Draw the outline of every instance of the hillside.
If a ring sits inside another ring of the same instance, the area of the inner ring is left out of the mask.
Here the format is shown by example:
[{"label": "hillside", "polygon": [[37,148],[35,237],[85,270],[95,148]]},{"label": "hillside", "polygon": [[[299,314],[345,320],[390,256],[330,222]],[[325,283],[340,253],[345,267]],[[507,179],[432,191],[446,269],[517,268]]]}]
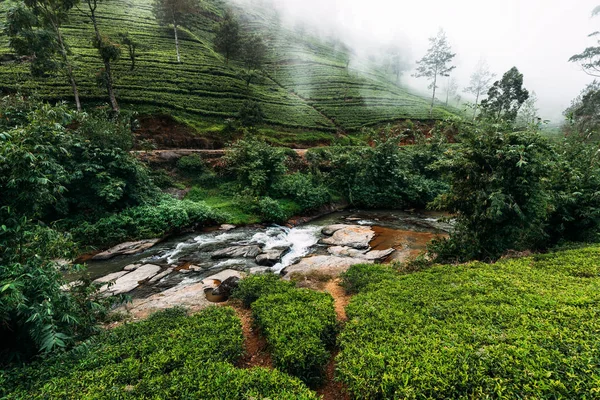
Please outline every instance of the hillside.
[{"label": "hillside", "polygon": [[[354,62],[346,69],[347,52],[332,40],[325,40],[281,26],[276,15],[265,5],[242,9],[240,5],[233,7],[244,27],[260,32],[267,40],[269,48],[268,61],[263,79],[253,82],[248,89],[240,74],[243,70],[235,61],[226,66],[223,57],[214,51],[214,32],[226,8],[225,4],[216,0],[201,0],[202,13],[197,17],[191,30],[180,28],[182,64],[176,62],[172,27],[158,25],[152,13],[152,0],[107,1],[99,6],[100,28],[103,33],[115,39],[120,32],[127,32],[143,46],[138,52],[137,69],[129,71],[129,61],[125,53],[115,67],[116,90],[119,102],[124,109],[137,110],[144,114],[169,114],[202,132],[218,134],[226,119],[235,117],[244,101],[250,99],[259,102],[264,110],[266,122],[280,131],[327,132],[352,131],[366,125],[374,125],[401,119],[429,119],[428,101],[392,83],[387,74],[361,62]],[[82,102],[88,105],[106,102],[104,90],[97,87],[95,75],[102,65],[91,45],[92,26],[80,12],[76,9],[63,32],[71,49]],[[4,92],[17,91],[28,94],[35,93],[43,99],[73,101],[70,88],[62,76],[40,79],[31,78],[27,64],[11,60],[7,37],[3,34],[0,38],[0,74],[0,85]],[[448,111],[436,106],[434,118],[446,116]]]}]

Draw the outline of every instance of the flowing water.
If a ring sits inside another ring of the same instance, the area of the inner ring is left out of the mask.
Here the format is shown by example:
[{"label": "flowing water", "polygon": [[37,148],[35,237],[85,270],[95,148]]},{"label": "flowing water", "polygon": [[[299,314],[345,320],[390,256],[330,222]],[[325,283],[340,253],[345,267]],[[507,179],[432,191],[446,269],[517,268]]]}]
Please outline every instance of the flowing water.
[{"label": "flowing water", "polygon": [[[388,260],[404,261],[424,251],[427,243],[433,238],[443,236],[451,229],[451,225],[439,220],[445,215],[432,213],[416,213],[380,210],[382,211],[346,211],[333,213],[294,228],[278,226],[253,226],[241,227],[228,231],[217,230],[213,229],[168,239],[137,255],[117,257],[110,260],[88,262],[87,274],[93,279],[118,271],[131,264],[152,264],[176,269],[175,271],[151,287],[144,285],[144,289],[137,288],[134,295],[143,295],[160,291],[178,284],[187,283],[191,284],[225,269],[233,269],[245,272],[255,272],[269,270],[278,273],[288,266],[307,256],[315,254],[327,254],[327,246],[318,243],[323,236],[320,230],[325,226],[335,224],[364,225],[371,226],[376,234],[370,244],[373,249],[382,250],[393,248],[397,250]],[[264,251],[272,249],[287,249],[280,261],[272,267],[261,267],[257,265],[254,258],[239,258],[213,259],[211,256],[214,251],[230,247],[258,244]]]}]

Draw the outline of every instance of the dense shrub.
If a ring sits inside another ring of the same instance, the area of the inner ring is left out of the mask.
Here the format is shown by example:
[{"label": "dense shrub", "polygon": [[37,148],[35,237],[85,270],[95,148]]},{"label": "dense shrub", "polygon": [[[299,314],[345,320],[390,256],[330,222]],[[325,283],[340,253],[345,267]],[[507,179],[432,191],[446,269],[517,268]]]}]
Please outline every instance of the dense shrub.
[{"label": "dense shrub", "polygon": [[543,246],[548,240],[546,226],[552,198],[548,190],[553,163],[553,155],[549,143],[536,132],[512,132],[501,126],[483,124],[463,135],[459,146],[453,148],[450,158],[439,163],[438,167],[449,175],[451,184],[450,191],[436,199],[436,206],[457,215],[455,229],[450,238],[437,243],[433,248],[441,261],[464,261],[472,259],[496,259],[508,250],[524,250]]},{"label": "dense shrub", "polygon": [[230,147],[224,158],[226,172],[236,177],[243,188],[255,195],[261,195],[268,194],[271,187],[276,181],[280,177],[284,174],[286,170],[284,162],[286,157],[285,152],[281,149],[273,148],[263,141],[251,138],[249,139],[242,139],[238,141]]},{"label": "dense shrub", "polygon": [[393,279],[397,277],[398,273],[393,270],[389,265],[375,264],[359,264],[351,267],[341,275],[341,286],[350,294],[355,294],[361,291],[370,284],[377,285],[387,280]]},{"label": "dense shrub", "polygon": [[[600,349],[597,344],[600,339],[600,322],[597,304],[600,300],[599,283],[600,247],[527,258],[502,260],[492,265],[478,263],[456,266],[440,266],[410,275],[400,275],[379,285],[367,285],[351,302],[346,310],[349,320],[339,338],[341,352],[337,359],[337,377],[345,384],[354,398],[367,399],[400,398],[462,399],[477,398],[595,398],[600,389],[598,382]],[[379,271],[374,270],[373,280],[378,279]]]},{"label": "dense shrub", "polygon": [[311,174],[305,174],[298,172],[293,174],[287,175],[280,178],[273,188],[275,196],[289,198],[295,201],[305,210],[315,210],[331,201],[331,195],[323,183],[317,181],[316,177]]},{"label": "dense shrub", "polygon": [[166,197],[157,204],[133,207],[101,219],[95,222],[79,221],[69,221],[73,225],[71,231],[76,240],[83,244],[110,245],[129,240],[133,240],[160,237],[170,232],[175,232],[183,229],[224,222],[227,216],[212,209],[204,203],[185,200],[182,201]]},{"label": "dense shrub", "polygon": [[76,286],[68,292],[61,287],[67,283],[63,274],[66,269],[70,271],[76,267],[64,267],[62,271],[55,259],[70,258],[74,253],[74,247],[70,237],[46,226],[35,223],[26,217],[15,215],[7,208],[0,208],[0,322],[0,366],[5,363],[27,359],[39,353],[47,353],[60,349],[66,348],[96,332],[99,321],[105,316],[112,300],[97,296],[97,287],[86,282]]},{"label": "dense shrub", "polygon": [[295,284],[292,282],[282,280],[280,276],[272,273],[267,273],[265,274],[254,274],[247,277],[240,281],[239,285],[234,292],[232,298],[238,299],[242,301],[245,307],[250,307],[252,303],[262,296],[273,294],[286,292],[294,288]]},{"label": "dense shrub", "polygon": [[327,347],[334,343],[337,324],[332,295],[305,289],[294,289],[275,294],[263,295],[252,304],[252,310],[257,324],[262,330],[272,351],[274,366],[297,377],[310,384],[318,383],[323,378],[323,370],[330,357]]},{"label": "dense shrub", "polygon": [[81,349],[18,369],[8,370],[0,373],[0,395],[9,399],[26,398],[128,398],[132,399],[151,398],[177,399],[190,398],[217,399],[280,398],[316,399],[315,395],[298,380],[276,371],[257,368],[249,370],[239,370],[232,365],[243,353],[243,339],[240,321],[230,307],[211,307],[191,317],[186,316],[184,311],[177,309],[161,312],[142,322],[125,325],[101,334]]},{"label": "dense shrub", "polygon": [[202,174],[207,168],[206,163],[199,155],[195,155],[184,156],[180,158],[177,162],[177,169],[187,175],[193,176]]}]

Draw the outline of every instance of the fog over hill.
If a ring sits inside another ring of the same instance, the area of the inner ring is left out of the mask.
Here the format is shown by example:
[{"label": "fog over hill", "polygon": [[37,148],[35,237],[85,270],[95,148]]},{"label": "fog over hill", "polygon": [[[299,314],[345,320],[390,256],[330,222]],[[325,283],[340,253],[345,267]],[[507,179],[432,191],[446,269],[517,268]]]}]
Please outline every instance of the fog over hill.
[{"label": "fog over hill", "polygon": [[[536,92],[539,99],[538,106],[544,119],[562,120],[562,112],[592,78],[588,76],[576,65],[568,62],[569,58],[595,42],[586,36],[598,29],[600,19],[591,19],[591,11],[598,4],[598,0],[577,0],[572,2],[553,0],[508,0],[504,1],[458,0],[454,1],[434,0],[415,2],[380,0],[273,0],[287,23],[297,25],[311,25],[310,29],[317,27],[320,34],[328,36],[334,34],[353,47],[357,54],[367,54],[393,43],[401,46],[405,49],[412,64],[423,55],[428,45],[428,37],[434,36],[440,27],[445,29],[453,49],[457,54],[455,76],[462,90],[479,59],[485,58],[494,72],[499,76],[513,66],[517,66],[524,75],[526,88]],[[412,78],[410,72],[404,74],[404,83],[425,91],[427,84],[425,80]]]}]

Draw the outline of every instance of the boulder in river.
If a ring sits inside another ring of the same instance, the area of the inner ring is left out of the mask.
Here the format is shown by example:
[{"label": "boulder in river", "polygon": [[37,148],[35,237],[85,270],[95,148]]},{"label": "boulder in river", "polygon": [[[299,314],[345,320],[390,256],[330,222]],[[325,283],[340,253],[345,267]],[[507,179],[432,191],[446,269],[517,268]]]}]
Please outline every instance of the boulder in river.
[{"label": "boulder in river", "polygon": [[161,268],[158,266],[150,264],[145,264],[134,271],[126,273],[115,280],[114,284],[107,289],[109,293],[114,294],[128,293],[139,286],[141,282],[151,279],[160,272]]},{"label": "boulder in river", "polygon": [[257,264],[261,266],[267,266],[271,267],[280,261],[282,256],[289,251],[289,247],[282,249],[271,249],[267,250],[263,253],[258,255],[256,259]]},{"label": "boulder in river", "polygon": [[384,250],[358,250],[350,247],[342,246],[334,246],[327,249],[329,253],[334,256],[357,258],[365,260],[379,261],[383,261],[393,253],[396,251],[392,248]]},{"label": "boulder in river", "polygon": [[236,246],[228,247],[224,249],[218,250],[212,253],[211,258],[215,259],[232,258],[254,258],[259,255],[262,251],[260,247],[256,245],[249,245],[245,246]]},{"label": "boulder in river", "polygon": [[240,278],[242,278],[242,274],[238,271],[230,269],[227,269],[203,279],[203,283],[204,282],[212,280],[217,280],[222,282],[224,281],[228,278],[234,276]]},{"label": "boulder in river", "polygon": [[284,269],[284,279],[289,280],[292,274],[296,273],[305,274],[316,271],[320,273],[334,277],[338,276],[353,265],[360,264],[369,264],[374,262],[372,260],[358,259],[359,258],[342,257],[321,255],[304,258],[298,263]]},{"label": "boulder in river", "polygon": [[375,235],[375,232],[368,226],[344,225],[334,225],[323,228],[322,232],[325,234],[333,231],[332,237],[321,239],[320,243],[336,246],[342,246],[351,247],[357,249],[369,249],[369,244]]},{"label": "boulder in river", "polygon": [[335,225],[331,225],[323,227],[321,231],[324,235],[330,236],[334,234],[337,231],[344,228],[352,226],[353,225],[341,224],[333,224]]},{"label": "boulder in river", "polygon": [[239,284],[240,278],[236,276],[231,276],[224,280],[217,288],[213,290],[212,294],[216,296],[221,296],[230,297],[233,291],[237,288]]},{"label": "boulder in river", "polygon": [[151,247],[157,243],[162,239],[150,239],[148,240],[143,240],[132,242],[126,242],[118,245],[96,255],[91,260],[107,260],[120,255],[132,255],[138,253]]}]

